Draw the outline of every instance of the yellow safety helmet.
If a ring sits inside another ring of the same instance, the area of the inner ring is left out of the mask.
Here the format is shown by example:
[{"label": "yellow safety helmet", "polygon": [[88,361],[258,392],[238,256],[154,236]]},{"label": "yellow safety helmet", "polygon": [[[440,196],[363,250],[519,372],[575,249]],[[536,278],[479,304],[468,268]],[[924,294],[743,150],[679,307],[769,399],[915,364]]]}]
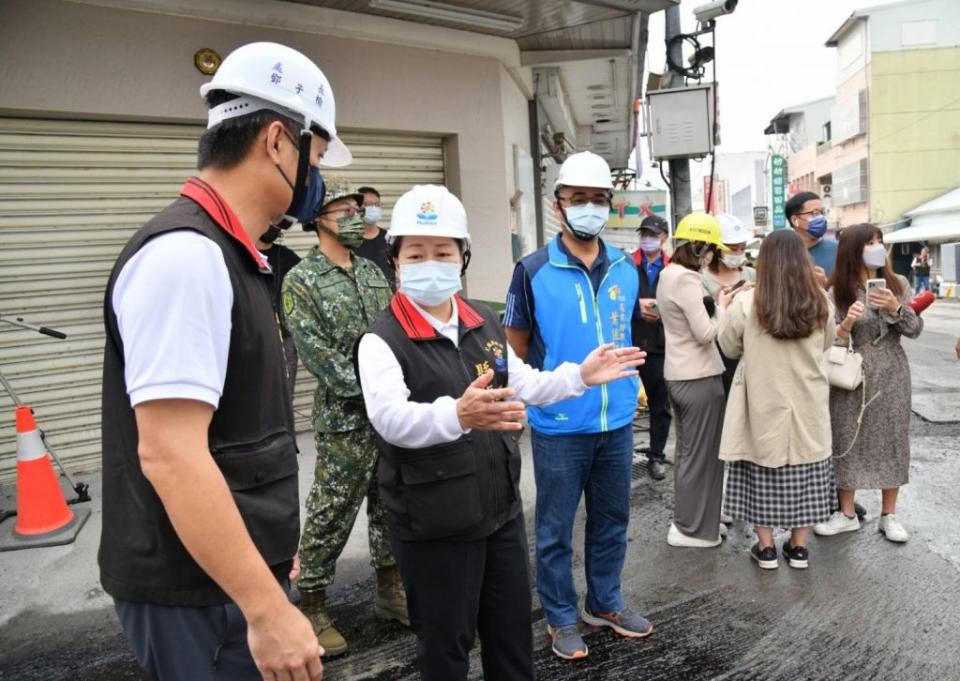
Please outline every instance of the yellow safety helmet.
[{"label": "yellow safety helmet", "polygon": [[707,243],[717,246],[723,251],[729,251],[722,241],[720,224],[715,217],[703,212],[691,212],[680,221],[673,235],[674,242],[678,245],[682,242],[700,242]]}]

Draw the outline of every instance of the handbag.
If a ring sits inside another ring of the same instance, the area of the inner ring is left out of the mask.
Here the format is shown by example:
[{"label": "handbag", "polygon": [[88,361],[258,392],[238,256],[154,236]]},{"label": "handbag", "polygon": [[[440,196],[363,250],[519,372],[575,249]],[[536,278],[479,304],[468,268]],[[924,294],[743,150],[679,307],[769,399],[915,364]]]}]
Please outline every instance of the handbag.
[{"label": "handbag", "polygon": [[852,349],[852,339],[848,338],[847,346],[833,346],[824,352],[824,356],[829,384],[834,387],[850,391],[854,390],[860,386],[863,381],[863,357]]}]

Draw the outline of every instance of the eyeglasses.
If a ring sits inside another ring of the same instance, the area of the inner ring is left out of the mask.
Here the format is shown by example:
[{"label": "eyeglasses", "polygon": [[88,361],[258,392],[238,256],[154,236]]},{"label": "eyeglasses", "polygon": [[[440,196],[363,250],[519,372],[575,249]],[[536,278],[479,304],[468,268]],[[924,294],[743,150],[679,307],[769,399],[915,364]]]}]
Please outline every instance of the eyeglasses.
[{"label": "eyeglasses", "polygon": [[608,207],[611,205],[611,198],[608,196],[598,196],[590,197],[580,194],[573,197],[558,197],[560,201],[570,206],[583,206],[589,203],[599,206]]},{"label": "eyeglasses", "polygon": [[814,209],[814,210],[798,213],[796,214],[802,216],[825,217],[829,215],[829,209]]}]

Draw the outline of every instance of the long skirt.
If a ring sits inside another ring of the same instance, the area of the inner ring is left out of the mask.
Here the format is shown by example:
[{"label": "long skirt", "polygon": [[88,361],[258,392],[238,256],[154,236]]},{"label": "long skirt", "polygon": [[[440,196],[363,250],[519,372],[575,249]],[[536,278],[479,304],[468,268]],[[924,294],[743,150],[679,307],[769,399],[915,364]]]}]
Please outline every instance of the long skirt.
[{"label": "long skirt", "polygon": [[790,528],[805,527],[827,520],[836,504],[832,458],[828,458],[816,463],[768,468],[746,461],[734,461],[727,464],[728,475],[724,505],[725,512],[734,518],[757,526]]}]

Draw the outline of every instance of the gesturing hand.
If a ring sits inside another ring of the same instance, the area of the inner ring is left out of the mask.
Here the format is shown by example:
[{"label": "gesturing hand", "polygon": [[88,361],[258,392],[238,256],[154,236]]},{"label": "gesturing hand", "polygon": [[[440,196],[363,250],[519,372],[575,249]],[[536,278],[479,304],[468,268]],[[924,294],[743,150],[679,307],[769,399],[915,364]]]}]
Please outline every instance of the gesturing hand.
[{"label": "gesturing hand", "polygon": [[523,403],[518,401],[503,401],[515,394],[513,388],[487,389],[494,377],[493,371],[489,370],[472,382],[457,401],[457,415],[461,426],[465,429],[508,431],[520,430],[522,426],[521,422],[525,417],[525,408]]},{"label": "gesturing hand", "polygon": [[584,383],[588,386],[603,384],[620,378],[636,376],[638,372],[634,368],[644,364],[646,353],[641,351],[638,347],[617,348],[614,344],[610,343],[601,346],[593,350],[585,359],[580,367],[581,377]]}]

